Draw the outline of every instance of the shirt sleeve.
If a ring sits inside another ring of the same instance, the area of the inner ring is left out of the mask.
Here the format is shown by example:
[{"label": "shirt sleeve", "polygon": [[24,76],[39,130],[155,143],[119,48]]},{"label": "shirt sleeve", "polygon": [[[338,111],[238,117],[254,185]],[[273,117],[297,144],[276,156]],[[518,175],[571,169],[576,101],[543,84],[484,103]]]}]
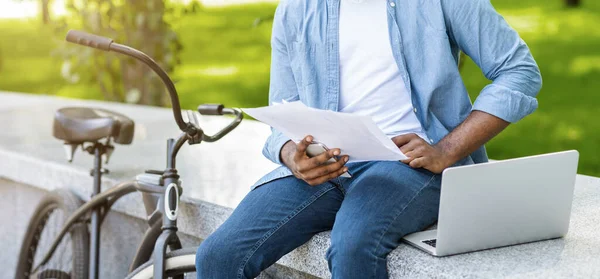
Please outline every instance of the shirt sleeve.
[{"label": "shirt sleeve", "polygon": [[538,67],[530,52],[529,48],[514,29],[509,26],[502,16],[497,13],[489,0],[441,0],[448,33],[451,39],[455,41],[459,48],[479,66],[484,74],[492,83],[484,88],[474,102],[473,109],[489,113],[509,122],[516,122],[523,118],[537,109],[538,105],[536,97],[542,86],[542,78]]},{"label": "shirt sleeve", "polygon": [[[274,18],[271,42],[272,51],[271,60],[269,99],[269,105],[273,105],[273,102],[281,102],[282,100],[291,101],[299,100],[298,90],[291,67],[287,44],[285,28],[286,19],[285,12],[286,1],[281,1],[276,10]],[[280,159],[280,152],[284,144],[291,140],[275,129],[271,128],[272,133],[267,139],[262,152],[265,157],[277,164],[283,165]]]}]

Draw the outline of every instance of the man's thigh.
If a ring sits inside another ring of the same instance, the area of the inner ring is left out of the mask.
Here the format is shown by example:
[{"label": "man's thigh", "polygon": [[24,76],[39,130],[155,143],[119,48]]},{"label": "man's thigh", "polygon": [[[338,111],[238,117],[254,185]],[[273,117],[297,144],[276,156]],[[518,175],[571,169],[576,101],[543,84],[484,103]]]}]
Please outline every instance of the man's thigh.
[{"label": "man's thigh", "polygon": [[330,183],[325,183],[314,187],[294,177],[285,177],[265,184],[251,191],[236,208],[230,217],[207,240],[213,248],[220,247],[226,253],[232,268],[240,269],[248,276],[254,276],[263,269],[274,263],[284,255],[306,242],[317,233],[332,229],[336,213],[342,203],[343,195],[337,187]]},{"label": "man's thigh", "polygon": [[370,251],[380,257],[387,254],[398,245],[402,236],[425,228],[436,221],[438,213],[441,176],[422,169],[413,169],[401,162],[387,161],[378,161],[359,164],[355,167],[349,167],[355,178],[344,184],[345,198],[336,217],[336,221],[333,229],[332,238],[339,237],[351,240],[354,236],[361,239],[353,242],[367,245],[374,250]]}]

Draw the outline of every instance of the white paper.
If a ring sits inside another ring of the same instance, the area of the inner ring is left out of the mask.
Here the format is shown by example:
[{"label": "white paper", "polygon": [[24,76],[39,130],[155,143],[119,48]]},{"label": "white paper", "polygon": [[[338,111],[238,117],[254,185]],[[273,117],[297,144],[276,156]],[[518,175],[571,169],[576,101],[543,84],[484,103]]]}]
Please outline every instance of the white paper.
[{"label": "white paper", "polygon": [[370,117],[317,109],[308,107],[298,100],[294,102],[283,102],[273,106],[242,109],[249,115],[281,132],[293,141],[298,142],[308,135],[312,135],[315,141],[322,143],[329,148],[340,148],[343,154],[349,155],[351,162],[380,160],[385,161],[392,161],[403,160],[407,158],[400,150],[376,125]]}]

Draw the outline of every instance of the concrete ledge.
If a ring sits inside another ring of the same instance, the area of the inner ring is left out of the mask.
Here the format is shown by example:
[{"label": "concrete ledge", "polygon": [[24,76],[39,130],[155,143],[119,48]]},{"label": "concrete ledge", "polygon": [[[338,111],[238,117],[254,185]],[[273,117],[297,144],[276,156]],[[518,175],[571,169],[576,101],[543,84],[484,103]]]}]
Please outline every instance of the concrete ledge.
[{"label": "concrete ledge", "polygon": [[[136,121],[136,132],[132,146],[117,146],[108,168],[113,172],[104,179],[103,189],[109,188],[118,181],[132,178],[145,169],[164,169],[165,140],[178,134],[169,109],[99,102],[72,100],[50,97],[0,93],[0,123],[4,123],[0,133],[0,176],[45,190],[68,187],[85,199],[91,194],[91,178],[88,173],[93,159],[87,154],[77,154],[74,164],[68,164],[64,159],[61,143],[51,136],[51,122],[54,110],[64,106],[92,106],[110,109],[127,115]],[[595,232],[600,231],[600,179],[578,175],[570,231],[566,238],[443,258],[435,258],[403,244],[389,255],[388,268],[392,278],[421,278],[492,277],[529,278],[533,277],[556,278],[567,277],[600,278],[600,243]],[[182,176],[184,190],[180,223],[180,232],[203,239],[215,230],[230,214],[232,210],[249,190],[251,184],[275,165],[263,158],[260,151],[269,131],[268,126],[252,121],[244,121],[238,129],[218,143],[183,148],[177,165]],[[298,271],[294,276],[286,273],[277,277],[297,276],[301,274],[326,278],[330,277],[324,255],[329,243],[329,233],[322,233],[280,260],[278,264]],[[132,194],[119,201],[113,209],[118,212],[143,221],[145,215],[139,194]],[[227,120],[207,117],[200,120],[209,133],[226,124]]]}]

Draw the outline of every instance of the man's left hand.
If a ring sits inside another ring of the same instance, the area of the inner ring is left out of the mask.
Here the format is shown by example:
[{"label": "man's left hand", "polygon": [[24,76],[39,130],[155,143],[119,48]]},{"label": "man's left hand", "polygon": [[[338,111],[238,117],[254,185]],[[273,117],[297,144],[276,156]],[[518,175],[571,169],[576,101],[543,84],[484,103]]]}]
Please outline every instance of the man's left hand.
[{"label": "man's left hand", "polygon": [[423,168],[435,173],[439,174],[446,168],[450,166],[454,163],[439,145],[431,145],[415,134],[407,134],[394,137],[392,140],[408,158],[401,162],[408,164],[413,168]]}]

